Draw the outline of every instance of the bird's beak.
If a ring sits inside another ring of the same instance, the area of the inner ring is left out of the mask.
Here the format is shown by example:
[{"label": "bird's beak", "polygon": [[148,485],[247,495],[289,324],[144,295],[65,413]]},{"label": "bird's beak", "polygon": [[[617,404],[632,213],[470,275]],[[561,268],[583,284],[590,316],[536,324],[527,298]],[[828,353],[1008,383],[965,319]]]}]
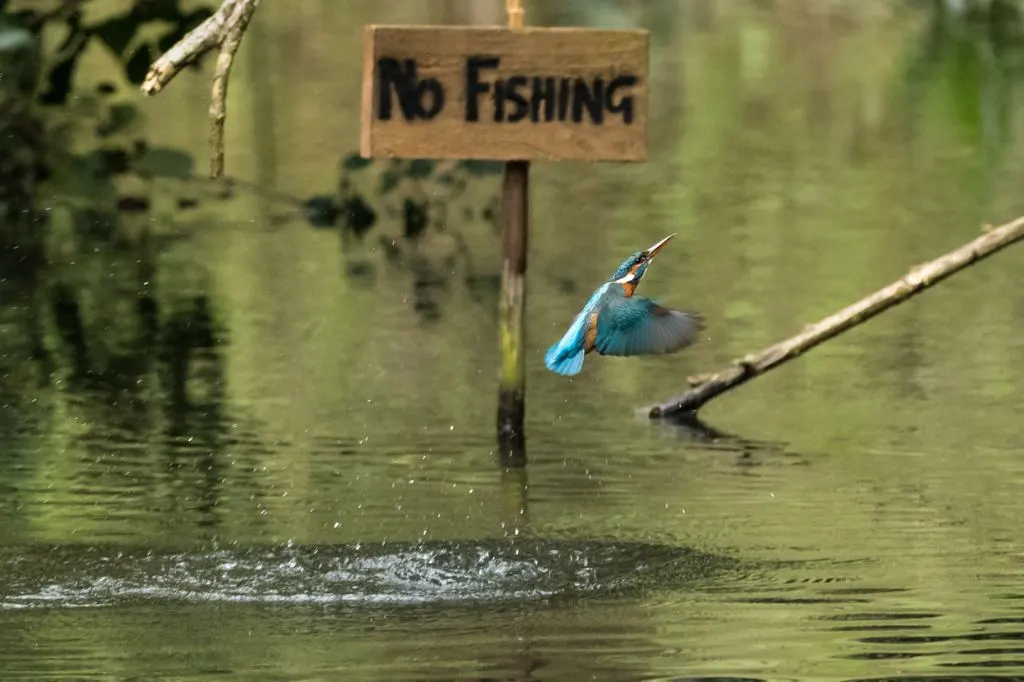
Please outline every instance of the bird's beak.
[{"label": "bird's beak", "polygon": [[645,258],[649,261],[678,233],[673,233],[654,244],[645,251]]}]

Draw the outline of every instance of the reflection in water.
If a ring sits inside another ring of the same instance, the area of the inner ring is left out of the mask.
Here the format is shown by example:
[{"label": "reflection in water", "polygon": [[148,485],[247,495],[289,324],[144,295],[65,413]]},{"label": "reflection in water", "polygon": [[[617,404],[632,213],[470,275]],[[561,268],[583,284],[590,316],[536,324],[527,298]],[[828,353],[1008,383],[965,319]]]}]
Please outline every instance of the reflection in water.
[{"label": "reflection in water", "polygon": [[[704,422],[650,423],[633,409],[682,388],[685,377],[782,338],[975,233],[978,225],[1022,214],[1016,24],[949,15],[942,4],[810,3],[555,3],[530,6],[530,22],[652,28],[651,158],[644,165],[536,164],[527,346],[530,468],[496,468],[493,441],[498,258],[493,205],[498,179],[485,169],[378,164],[346,170],[358,128],[360,27],[365,23],[489,22],[486,3],[305,2],[262,5],[233,79],[228,164],[242,175],[227,191],[196,181],[189,154],[205,155],[208,73],[182,76],[173,96],[142,101],[96,42],[83,51],[66,112],[52,194],[37,199],[48,222],[46,258],[0,269],[0,666],[6,679],[72,676],[401,680],[981,679],[1022,675],[1021,463],[1024,312],[1018,255],[1011,250],[708,407]],[[601,362],[568,382],[543,370],[542,356],[589,290],[634,247],[675,231],[677,248],[646,275],[665,303],[706,310],[708,337],[683,356]]]}]

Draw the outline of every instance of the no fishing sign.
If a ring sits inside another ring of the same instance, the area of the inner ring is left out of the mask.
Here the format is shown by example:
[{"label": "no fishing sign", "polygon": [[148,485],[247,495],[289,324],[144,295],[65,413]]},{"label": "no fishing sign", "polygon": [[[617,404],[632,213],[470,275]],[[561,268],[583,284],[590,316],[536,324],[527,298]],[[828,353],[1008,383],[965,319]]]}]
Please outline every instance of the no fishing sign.
[{"label": "no fishing sign", "polygon": [[648,96],[649,33],[641,30],[601,30],[574,28],[524,28],[368,26],[364,29],[361,156],[444,159],[631,161],[645,161]]}]

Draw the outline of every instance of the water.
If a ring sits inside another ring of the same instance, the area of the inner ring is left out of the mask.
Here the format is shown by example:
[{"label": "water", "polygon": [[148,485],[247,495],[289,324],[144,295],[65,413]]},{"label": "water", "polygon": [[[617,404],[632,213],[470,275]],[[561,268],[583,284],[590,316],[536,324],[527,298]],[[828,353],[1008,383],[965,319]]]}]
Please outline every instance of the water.
[{"label": "water", "polygon": [[[291,7],[264,2],[230,84],[227,172],[264,189],[239,186],[228,200],[197,181],[157,178],[147,189],[153,211],[123,216],[115,240],[66,239],[38,278],[0,277],[0,669],[6,679],[391,680],[993,679],[1024,676],[1023,426],[1024,310],[1019,245],[711,404],[702,413],[706,428],[646,421],[635,409],[681,391],[688,374],[713,370],[796,331],[1024,209],[1020,112],[1015,109],[1012,62],[987,62],[991,43],[959,41],[929,24],[928,10],[868,3],[779,4],[651,2],[528,8],[528,22],[651,27],[653,88],[649,162],[637,165],[536,164],[529,286],[528,468],[505,472],[494,458],[498,237],[479,209],[494,197],[496,180],[481,178],[449,210],[448,228],[409,245],[388,212],[361,242],[309,225],[286,197],[330,193],[338,184],[338,161],[358,144],[359,28],[365,23],[490,21],[458,3],[307,2]],[[595,286],[629,253],[671,232],[680,234],[650,268],[641,292],[706,315],[708,336],[685,353],[658,359],[591,358],[571,382],[543,370],[542,356]],[[188,151],[205,166],[207,73],[185,76],[154,100],[138,101],[151,145]],[[103,51],[89,49],[75,83],[81,93],[113,76]]]}]

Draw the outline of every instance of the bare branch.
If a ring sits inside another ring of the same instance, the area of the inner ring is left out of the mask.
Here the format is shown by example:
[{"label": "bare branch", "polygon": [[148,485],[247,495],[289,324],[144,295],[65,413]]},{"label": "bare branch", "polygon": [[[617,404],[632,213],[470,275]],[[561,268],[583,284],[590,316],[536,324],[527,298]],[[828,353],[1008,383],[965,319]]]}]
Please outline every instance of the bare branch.
[{"label": "bare branch", "polygon": [[213,48],[219,48],[213,81],[210,111],[211,121],[211,177],[218,178],[224,174],[224,129],[227,89],[231,67],[245,31],[258,5],[260,0],[224,0],[217,12],[189,33],[156,61],[152,65],[141,87],[144,94],[153,95],[159,92],[185,67]]},{"label": "bare branch", "polygon": [[982,236],[936,259],[913,268],[901,279],[805,329],[799,334],[776,344],[756,354],[747,355],[735,361],[732,366],[717,373],[692,378],[690,382],[692,388],[680,396],[661,404],[646,408],[651,418],[666,417],[683,413],[694,413],[712,399],[799,356],[808,350],[858,325],[921,292],[949,276],[1024,238],[1024,216],[997,228],[986,227]]},{"label": "bare branch", "polygon": [[211,147],[213,155],[211,161],[211,177],[218,178],[222,176],[224,171],[224,127],[226,116],[226,103],[228,82],[233,61],[241,43],[242,37],[259,0],[249,0],[241,3],[240,12],[235,21],[228,23],[227,32],[220,46],[213,79],[210,113],[211,119]]}]

